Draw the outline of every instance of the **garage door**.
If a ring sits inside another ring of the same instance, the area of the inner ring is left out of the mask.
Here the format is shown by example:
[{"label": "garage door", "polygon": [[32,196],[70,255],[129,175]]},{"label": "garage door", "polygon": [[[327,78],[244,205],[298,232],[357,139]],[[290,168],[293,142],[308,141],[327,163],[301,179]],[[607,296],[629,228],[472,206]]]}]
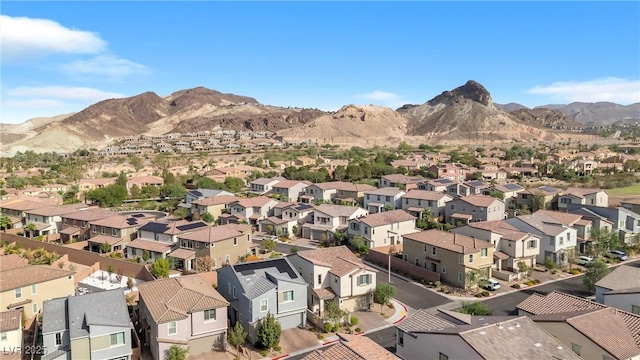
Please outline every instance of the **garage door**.
[{"label": "garage door", "polygon": [[355,297],[349,299],[343,300],[342,304],[342,308],[350,312],[367,309],[369,308],[369,301],[370,295],[366,294],[361,296]]},{"label": "garage door", "polygon": [[220,333],[220,334],[209,336],[202,338],[194,339],[189,341],[189,354],[193,355],[201,353],[209,352],[222,349],[225,339],[224,333]]},{"label": "garage door", "polygon": [[283,330],[293,328],[303,325],[305,325],[303,321],[304,319],[304,312],[300,312],[302,313],[296,313],[284,316],[278,318],[279,323],[280,322],[282,331]]}]

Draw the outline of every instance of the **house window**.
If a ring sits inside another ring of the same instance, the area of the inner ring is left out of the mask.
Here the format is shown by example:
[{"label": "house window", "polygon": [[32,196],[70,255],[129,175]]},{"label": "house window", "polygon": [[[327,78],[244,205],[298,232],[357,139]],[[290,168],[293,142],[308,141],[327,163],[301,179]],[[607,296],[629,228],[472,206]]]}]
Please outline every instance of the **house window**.
[{"label": "house window", "polygon": [[216,309],[209,309],[204,311],[204,319],[205,321],[216,320]]},{"label": "house window", "polygon": [[398,345],[403,346],[404,346],[404,332],[400,330],[398,330]]},{"label": "house window", "polygon": [[464,281],[464,277],[462,272],[458,272],[458,282],[462,283]]},{"label": "house window", "polygon": [[447,360],[449,359],[448,356],[442,353],[439,353],[439,360]]},{"label": "house window", "polygon": [[177,334],[177,323],[174,321],[170,322],[169,322],[167,326],[168,330],[168,335],[173,335]]},{"label": "house window", "polygon": [[360,286],[367,285],[371,284],[371,279],[372,275],[370,274],[364,274],[366,275],[362,275],[358,276],[357,281],[357,285]]},{"label": "house window", "polygon": [[33,284],[32,286],[31,284],[31,294],[33,295],[37,294],[37,284]]},{"label": "house window", "polygon": [[267,312],[268,310],[268,301],[267,299],[263,299],[261,300],[260,301],[260,312]]},{"label": "house window", "polygon": [[104,236],[105,232],[105,228],[103,225],[101,228],[101,234],[103,234]]},{"label": "house window", "polygon": [[116,228],[112,228],[112,236],[117,236],[118,234],[118,230]]},{"label": "house window", "polygon": [[432,246],[432,253],[431,251],[432,255],[436,256],[435,255],[437,254],[437,250],[435,246]]},{"label": "house window", "polygon": [[38,305],[37,303],[33,303],[32,306],[32,311],[34,314],[38,313]]},{"label": "house window", "polygon": [[93,225],[92,228],[92,232],[95,233],[97,232],[96,227],[96,225]]},{"label": "house window", "polygon": [[555,246],[555,237],[550,237],[550,246]]},{"label": "house window", "polygon": [[458,257],[458,262],[461,264],[465,263],[464,262],[464,256],[463,254],[459,254]]},{"label": "house window", "polygon": [[233,286],[233,288],[232,295],[234,299],[237,297],[237,290],[235,286]]},{"label": "house window", "polygon": [[231,294],[232,292],[232,286],[230,282],[228,282],[228,293]]},{"label": "house window", "polygon": [[481,250],[481,257],[487,257],[488,251],[488,249],[484,248],[482,249]]},{"label": "house window", "polygon": [[230,263],[230,255],[225,255],[225,263],[228,264]]},{"label": "house window", "polygon": [[[120,333],[111,334],[110,337],[110,345],[113,346],[124,345],[125,340],[124,339],[124,332],[118,332]],[[176,323],[174,322],[173,322],[174,324]]]},{"label": "house window", "polygon": [[77,221],[75,220],[73,220],[73,226],[76,227],[77,227]]},{"label": "house window", "polygon": [[475,262],[474,261],[474,256],[473,254],[469,254],[468,258],[468,262],[471,263]]},{"label": "house window", "polygon": [[319,286],[322,282],[322,276],[320,273],[317,278],[318,284]]},{"label": "house window", "polygon": [[289,302],[293,301],[294,297],[293,290],[289,290],[282,293],[282,302]]},{"label": "house window", "polygon": [[415,265],[419,266],[420,264],[420,260],[417,256],[415,259]]},{"label": "house window", "polygon": [[237,237],[236,239],[234,236],[233,244],[234,246],[238,245]]},{"label": "house window", "polygon": [[15,288],[15,298],[17,299],[22,298],[22,290],[21,288],[17,288],[16,290]]},{"label": "house window", "polygon": [[87,224],[86,225],[86,221],[82,221],[81,223],[81,227],[84,228],[85,228]]},{"label": "house window", "polygon": [[62,333],[59,332],[55,334],[55,345],[61,345],[62,343]]},{"label": "house window", "polygon": [[531,240],[527,242],[527,248],[530,249],[536,248],[536,240]]},{"label": "house window", "polygon": [[640,306],[635,305],[631,305],[631,311],[633,314],[640,315]]},{"label": "house window", "polygon": [[427,253],[427,247],[428,249],[427,244],[424,244],[424,248],[423,252],[426,253]]},{"label": "house window", "polygon": [[441,267],[441,272],[444,273],[446,273],[446,267],[444,266]]},{"label": "house window", "polygon": [[580,355],[581,350],[581,346],[576,344],[573,344],[572,342],[572,351],[574,352],[578,355]]}]

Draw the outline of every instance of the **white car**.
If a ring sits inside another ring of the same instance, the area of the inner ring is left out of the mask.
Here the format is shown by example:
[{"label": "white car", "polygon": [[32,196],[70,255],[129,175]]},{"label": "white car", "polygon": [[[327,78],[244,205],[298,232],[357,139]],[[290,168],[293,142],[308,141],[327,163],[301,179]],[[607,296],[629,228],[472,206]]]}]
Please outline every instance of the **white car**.
[{"label": "white car", "polygon": [[490,278],[491,279],[487,279],[485,284],[482,286],[484,289],[493,291],[498,289],[500,288],[500,284],[497,280]]},{"label": "white car", "polygon": [[628,259],[628,255],[623,251],[617,250],[611,250],[613,251],[609,251],[606,256],[610,258],[617,259],[621,261],[624,261]]},{"label": "white car", "polygon": [[592,257],[584,256],[580,256],[577,260],[576,264],[577,263],[579,265],[584,266],[592,262],[593,262],[594,259]]}]

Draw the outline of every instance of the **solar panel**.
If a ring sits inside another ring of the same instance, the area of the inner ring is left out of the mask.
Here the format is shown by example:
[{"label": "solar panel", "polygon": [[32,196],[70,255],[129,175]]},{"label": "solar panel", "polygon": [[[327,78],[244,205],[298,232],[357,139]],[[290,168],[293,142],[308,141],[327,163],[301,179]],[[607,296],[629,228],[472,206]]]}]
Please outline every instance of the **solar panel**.
[{"label": "solar panel", "polygon": [[160,223],[156,222],[150,222],[140,227],[140,230],[153,232],[154,233],[162,233],[168,229],[168,228],[167,224]]},{"label": "solar panel", "polygon": [[197,197],[200,197],[204,195],[199,191],[195,190],[190,192],[192,193],[190,194],[192,194]]},{"label": "solar panel", "polygon": [[296,210],[305,210],[313,207],[309,204],[301,203],[296,207]]},{"label": "solar panel", "polygon": [[538,188],[541,190],[547,192],[556,192],[556,189],[551,187],[546,186],[542,186]]},{"label": "solar panel", "polygon": [[299,278],[297,274],[291,267],[288,262],[284,259],[280,258],[281,259],[274,259],[258,262],[241,263],[241,264],[234,265],[234,269],[242,274],[245,272],[265,269],[272,268],[276,268],[279,273],[287,273],[291,279]]},{"label": "solar panel", "polygon": [[519,185],[515,184],[505,184],[504,187],[510,190],[516,190],[522,188]]},{"label": "solar panel", "polygon": [[241,272],[241,274],[244,276],[252,275],[256,273],[255,272],[254,270],[246,270]]},{"label": "solar panel", "polygon": [[444,184],[448,183],[451,181],[448,179],[437,179],[433,181],[437,182],[435,183]]},{"label": "solar panel", "polygon": [[132,215],[131,216],[131,217],[138,218],[144,217],[146,215],[142,214],[134,214]]},{"label": "solar panel", "polygon": [[182,231],[185,231],[200,228],[209,226],[207,224],[200,222],[195,222],[197,223],[193,223],[177,226],[176,228]]},{"label": "solar panel", "polygon": [[133,225],[137,224],[137,219],[133,218],[127,218],[127,221],[128,225]]},{"label": "solar panel", "polygon": [[484,185],[484,183],[483,182],[478,180],[473,180],[475,181],[470,181],[468,184],[475,187]]}]

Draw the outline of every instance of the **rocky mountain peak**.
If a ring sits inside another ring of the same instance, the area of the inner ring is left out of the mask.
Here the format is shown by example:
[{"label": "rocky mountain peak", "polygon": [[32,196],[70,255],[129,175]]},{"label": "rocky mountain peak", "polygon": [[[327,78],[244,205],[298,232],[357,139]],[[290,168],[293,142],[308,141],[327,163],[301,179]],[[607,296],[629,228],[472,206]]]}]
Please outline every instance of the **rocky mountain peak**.
[{"label": "rocky mountain peak", "polygon": [[436,105],[440,103],[449,104],[460,101],[462,99],[474,101],[489,107],[493,107],[493,103],[490,94],[486,89],[486,88],[479,83],[473,80],[469,80],[463,85],[450,91],[445,91],[430,101],[429,100],[429,105]]}]

